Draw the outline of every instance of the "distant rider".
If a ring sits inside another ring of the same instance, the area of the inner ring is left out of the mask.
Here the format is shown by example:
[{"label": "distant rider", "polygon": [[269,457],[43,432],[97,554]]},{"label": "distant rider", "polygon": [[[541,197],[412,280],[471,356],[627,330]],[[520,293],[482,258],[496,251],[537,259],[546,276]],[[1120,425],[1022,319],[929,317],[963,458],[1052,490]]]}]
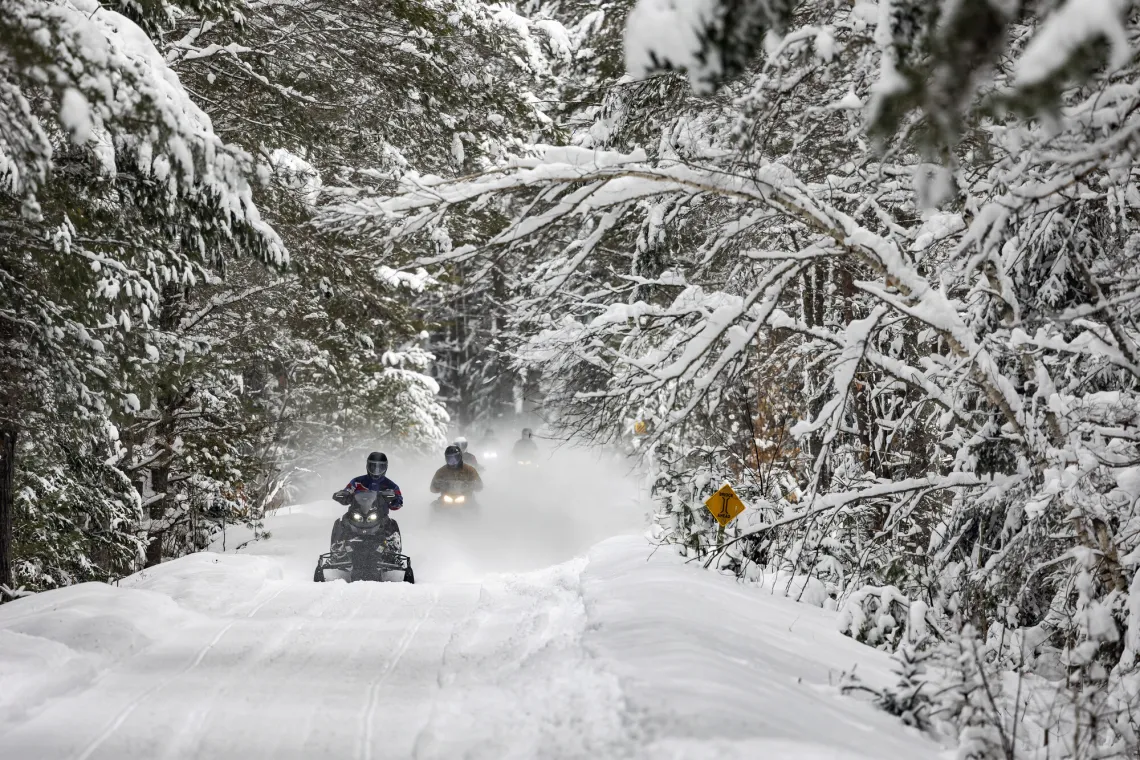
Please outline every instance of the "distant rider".
[{"label": "distant rider", "polygon": [[468,442],[465,437],[460,436],[455,440],[454,445],[460,450],[464,464],[469,465],[478,471],[480,468],[478,461],[474,454],[468,452]]},{"label": "distant rider", "polygon": [[537,457],[538,451],[536,443],[532,440],[532,431],[529,427],[521,430],[521,438],[515,442],[512,452],[516,461],[532,461]]},{"label": "distant rider", "polygon": [[489,428],[484,432],[482,447],[483,454],[485,459],[496,459],[499,455],[500,444],[493,429]]},{"label": "distant rider", "polygon": [[[389,511],[399,510],[403,505],[402,492],[397,484],[386,476],[388,461],[386,454],[379,452],[371,452],[366,460],[366,474],[353,478],[340,493],[347,495],[351,499],[351,493],[365,491],[391,491],[394,495],[389,504]],[[335,554],[346,549],[346,540],[350,533],[341,516],[334,524],[330,543]],[[397,522],[389,516],[386,534],[395,540],[389,539],[389,548],[396,552],[401,551],[402,537]],[[351,510],[351,500],[347,505]]]},{"label": "distant rider", "polygon": [[445,465],[436,471],[431,482],[430,489],[431,493],[468,493],[482,490],[482,483],[478,472],[468,464],[464,463],[462,453],[459,447],[453,444],[447,447],[445,451]]}]

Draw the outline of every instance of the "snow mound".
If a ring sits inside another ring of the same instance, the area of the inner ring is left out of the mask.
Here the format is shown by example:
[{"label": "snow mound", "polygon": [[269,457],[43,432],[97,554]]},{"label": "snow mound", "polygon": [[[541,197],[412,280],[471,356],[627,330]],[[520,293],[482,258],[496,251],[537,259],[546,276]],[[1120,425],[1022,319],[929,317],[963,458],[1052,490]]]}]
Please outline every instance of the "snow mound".
[{"label": "snow mound", "polygon": [[282,581],[284,577],[280,563],[270,557],[241,554],[222,554],[203,552],[171,561],[139,572],[121,581],[122,587],[157,592],[189,609],[208,614],[245,614],[269,593],[274,593],[269,584]]},{"label": "snow mound", "polygon": [[52,698],[64,696],[92,684],[108,669],[164,637],[170,631],[197,619],[166,596],[148,591],[123,590],[99,583],[86,583],[17,600],[5,606],[0,621],[0,725],[17,723],[36,712]]},{"label": "snow mound", "polygon": [[895,682],[888,656],[845,637],[836,631],[835,613],[786,599],[717,573],[705,572],[671,552],[657,552],[646,562],[650,548],[644,538],[624,537],[602,542],[591,551],[581,584],[590,625],[584,644],[620,679],[628,714],[648,743],[643,756],[656,758],[842,758],[913,759],[937,756],[938,748],[926,738],[900,726],[895,719],[854,698],[841,695],[837,687],[840,675],[855,668],[866,683],[881,687]]}]

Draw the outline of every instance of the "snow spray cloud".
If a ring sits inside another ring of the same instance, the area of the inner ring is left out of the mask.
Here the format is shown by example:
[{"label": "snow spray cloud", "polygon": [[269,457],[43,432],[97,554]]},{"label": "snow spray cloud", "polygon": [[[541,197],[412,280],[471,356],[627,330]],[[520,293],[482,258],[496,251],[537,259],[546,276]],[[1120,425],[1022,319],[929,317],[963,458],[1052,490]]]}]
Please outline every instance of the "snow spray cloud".
[{"label": "snow spray cloud", "polygon": [[[646,507],[628,462],[589,447],[556,446],[543,440],[534,467],[520,467],[507,455],[513,440],[507,440],[495,459],[480,462],[485,489],[477,495],[480,510],[475,515],[432,515],[431,477],[444,462],[441,451],[436,457],[403,454],[378,443],[374,449],[387,452],[390,460],[388,476],[401,486],[406,506],[394,515],[400,523],[406,553],[413,558],[418,582],[475,580],[488,573],[525,571],[543,568],[582,555],[593,544],[620,533],[638,532],[645,527]],[[323,502],[355,476],[363,474],[367,451],[362,450],[333,461],[299,485],[300,502]],[[484,451],[474,440],[470,450],[478,456]]]}]

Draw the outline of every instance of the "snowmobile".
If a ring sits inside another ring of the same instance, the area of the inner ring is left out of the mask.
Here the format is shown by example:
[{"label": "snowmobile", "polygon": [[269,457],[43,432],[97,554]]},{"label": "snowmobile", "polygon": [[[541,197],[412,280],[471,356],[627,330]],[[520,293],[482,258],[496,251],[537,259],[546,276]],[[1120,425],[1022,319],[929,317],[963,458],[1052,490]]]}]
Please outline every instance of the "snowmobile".
[{"label": "snowmobile", "polygon": [[410,558],[400,552],[400,535],[391,529],[390,504],[396,494],[392,491],[345,491],[335,493],[332,499],[350,508],[334,526],[330,543],[334,550],[320,556],[314,574],[314,582],[326,582],[326,571],[336,571],[348,581],[401,581],[414,584],[414,574]]},{"label": "snowmobile", "polygon": [[451,515],[472,514],[478,511],[479,505],[474,496],[473,492],[452,485],[449,489],[442,492],[432,504],[432,515]]}]

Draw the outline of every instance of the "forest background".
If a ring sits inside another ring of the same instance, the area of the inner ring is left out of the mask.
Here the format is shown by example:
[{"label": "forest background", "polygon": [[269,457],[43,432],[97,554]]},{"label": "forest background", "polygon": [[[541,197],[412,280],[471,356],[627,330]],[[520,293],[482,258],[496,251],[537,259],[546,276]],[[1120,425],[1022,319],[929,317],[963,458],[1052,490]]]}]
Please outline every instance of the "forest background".
[{"label": "forest background", "polygon": [[[0,575],[5,596],[116,576],[204,547],[222,523],[258,520],[305,473],[369,440],[389,440],[409,451],[437,449],[450,434],[536,413],[551,434],[610,446],[644,465],[654,485],[653,537],[706,565],[837,610],[848,635],[899,653],[900,688],[874,698],[914,726],[953,734],[963,757],[1129,757],[1136,751],[1140,700],[1140,350],[1135,319],[1140,306],[1137,9],[1126,0],[844,0],[538,1],[514,7],[463,0],[143,0],[8,0],[0,17]],[[723,533],[702,502],[728,479],[754,508]]]}]

